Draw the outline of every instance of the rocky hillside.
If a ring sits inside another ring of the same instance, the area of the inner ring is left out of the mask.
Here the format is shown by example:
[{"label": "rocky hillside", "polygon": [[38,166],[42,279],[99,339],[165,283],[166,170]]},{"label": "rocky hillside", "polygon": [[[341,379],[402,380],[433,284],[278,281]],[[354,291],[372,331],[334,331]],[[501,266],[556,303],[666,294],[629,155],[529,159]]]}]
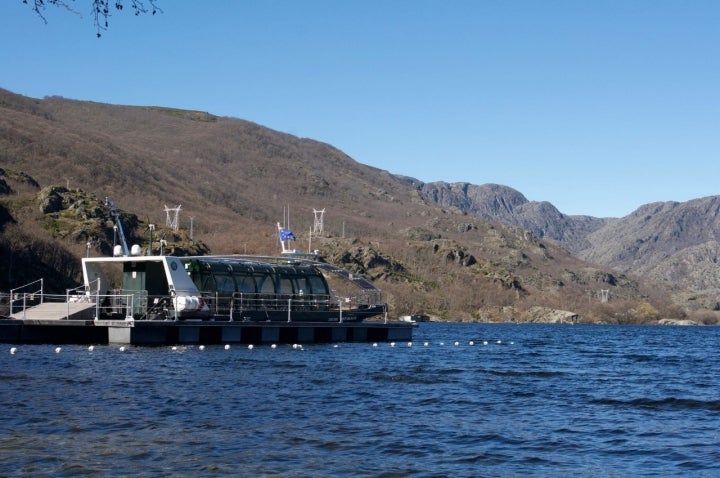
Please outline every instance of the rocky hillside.
[{"label": "rocky hillside", "polygon": [[[579,320],[618,322],[656,322],[663,317],[683,318],[699,307],[680,292],[607,267],[595,266],[572,255],[550,238],[561,237],[560,244],[589,242],[592,236],[613,220],[564,216],[548,203],[528,203],[522,195],[502,186],[464,187],[429,185],[360,164],[330,145],[273,131],[248,121],[162,107],[126,107],[56,98],[30,99],[0,89],[0,288],[5,291],[23,280],[55,274],[51,283],[61,288],[80,279],[71,259],[87,254],[106,254],[113,234],[104,198],[110,196],[122,211],[132,237],[148,249],[148,224],[165,225],[165,206],[183,206],[175,253],[241,253],[272,254],[278,251],[275,222],[288,222],[298,237],[297,247],[319,249],[329,261],[367,275],[386,291],[393,315],[420,313],[451,320],[544,320],[548,317],[575,317]],[[313,226],[313,209],[326,209],[323,234],[315,234],[310,245],[309,229]],[[501,218],[516,218],[513,227],[499,224]],[[468,200],[459,206],[450,199],[464,195]],[[601,291],[609,291],[610,302],[601,302]],[[709,315],[701,320],[712,322],[716,317]]]},{"label": "rocky hillside", "polygon": [[413,184],[423,197],[445,207],[454,207],[470,215],[526,229],[539,237],[555,241],[578,257],[592,263],[605,265],[622,272],[681,287],[707,297],[712,303],[720,293],[720,270],[718,266],[720,227],[718,216],[720,197],[716,196],[689,201],[684,203],[670,202],[647,204],[624,218],[600,218],[564,215],[548,202],[529,202],[521,193],[509,187],[491,184],[477,186],[465,183],[417,183]]},{"label": "rocky hillside", "polygon": [[474,185],[467,183],[453,183],[436,182],[432,183],[415,183],[416,187],[421,196],[444,207],[455,207],[468,214],[488,220],[519,227],[531,232],[538,237],[550,239],[558,242],[573,253],[591,246],[586,239],[589,234],[612,222],[612,219],[601,219],[588,216],[572,216],[564,215],[548,202],[529,201],[518,191],[510,187],[494,184]]},{"label": "rocky hillside", "polygon": [[720,268],[718,264],[720,245],[720,196],[714,196],[692,200],[684,203],[670,202],[661,202],[645,205],[627,216],[587,235],[588,246],[578,252],[578,256],[592,262],[608,265],[618,270],[649,277],[709,295],[720,296]]}]

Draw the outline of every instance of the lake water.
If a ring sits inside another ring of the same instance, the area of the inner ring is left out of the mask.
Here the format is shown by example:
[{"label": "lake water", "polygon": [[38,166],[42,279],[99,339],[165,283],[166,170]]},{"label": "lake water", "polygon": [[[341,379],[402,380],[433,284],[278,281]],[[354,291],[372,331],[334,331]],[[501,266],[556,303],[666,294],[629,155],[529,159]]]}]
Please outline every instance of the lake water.
[{"label": "lake water", "polygon": [[0,344],[0,476],[385,476],[720,476],[720,327],[657,327],[423,323],[416,330],[412,347],[405,343],[305,345],[302,349],[286,345],[246,347],[198,346],[152,348],[108,346],[64,346],[58,354],[53,346],[19,345],[13,355],[8,344]]}]

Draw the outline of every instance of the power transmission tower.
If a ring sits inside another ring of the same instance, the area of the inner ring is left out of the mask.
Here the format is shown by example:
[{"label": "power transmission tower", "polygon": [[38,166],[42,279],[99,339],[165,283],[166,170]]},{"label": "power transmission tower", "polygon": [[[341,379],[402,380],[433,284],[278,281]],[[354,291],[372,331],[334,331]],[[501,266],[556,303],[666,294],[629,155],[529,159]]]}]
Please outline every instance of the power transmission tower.
[{"label": "power transmission tower", "polygon": [[324,215],[325,209],[319,210],[313,209],[314,215],[314,223],[312,233],[317,235],[318,234],[322,234],[324,229],[323,217]]},{"label": "power transmission tower", "polygon": [[166,226],[168,226],[175,232],[177,232],[179,228],[179,213],[181,209],[181,204],[174,208],[169,208],[165,204],[166,220]]}]

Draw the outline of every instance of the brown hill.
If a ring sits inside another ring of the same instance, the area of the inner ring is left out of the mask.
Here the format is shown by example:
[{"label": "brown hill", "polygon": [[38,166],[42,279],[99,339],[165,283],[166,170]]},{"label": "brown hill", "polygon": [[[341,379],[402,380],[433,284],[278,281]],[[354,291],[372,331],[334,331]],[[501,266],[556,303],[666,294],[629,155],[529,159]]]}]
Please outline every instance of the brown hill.
[{"label": "brown hill", "polygon": [[[15,258],[0,270],[0,289],[6,289],[29,277],[28,271],[43,272],[33,267],[17,267],[20,256],[34,263],[52,264],[50,250],[76,257],[83,254],[89,239],[92,254],[105,252],[113,232],[102,199],[109,195],[122,210],[136,214],[130,233],[138,241],[147,241],[147,223],[165,224],[165,206],[182,205],[180,223],[184,233],[172,240],[188,242],[191,217],[193,238],[216,253],[277,253],[276,222],[282,222],[287,208],[301,248],[307,248],[314,209],[326,209],[324,234],[314,237],[311,244],[329,260],[370,276],[388,293],[392,314],[425,313],[456,320],[536,320],[543,310],[563,308],[587,320],[624,321],[654,321],[662,315],[684,316],[682,311],[667,301],[668,290],[578,260],[559,247],[519,228],[502,226],[432,202],[416,188],[417,181],[360,164],[330,145],[273,131],[248,121],[214,116],[208,113],[167,108],[117,106],[58,98],[30,99],[0,89],[0,177],[7,186],[0,199],[5,215],[0,254]],[[58,197],[56,209],[43,209],[43,202],[53,191]],[[57,267],[58,275],[77,281],[77,271]],[[600,290],[610,290],[611,302],[600,304]]]}]

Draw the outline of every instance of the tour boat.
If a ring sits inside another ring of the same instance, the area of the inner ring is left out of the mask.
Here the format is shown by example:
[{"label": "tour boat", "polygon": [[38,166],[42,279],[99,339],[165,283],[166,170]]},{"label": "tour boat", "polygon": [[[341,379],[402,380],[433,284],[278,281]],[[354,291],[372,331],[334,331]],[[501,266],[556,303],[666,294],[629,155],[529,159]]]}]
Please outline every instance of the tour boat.
[{"label": "tour boat", "polygon": [[82,259],[85,292],[99,297],[100,302],[98,319],[131,317],[137,320],[189,319],[239,321],[283,321],[326,322],[361,321],[367,318],[384,314],[386,310],[382,292],[364,277],[323,262],[300,256],[285,255],[276,257],[238,255],[181,257],[131,255],[118,257],[90,257]]}]

